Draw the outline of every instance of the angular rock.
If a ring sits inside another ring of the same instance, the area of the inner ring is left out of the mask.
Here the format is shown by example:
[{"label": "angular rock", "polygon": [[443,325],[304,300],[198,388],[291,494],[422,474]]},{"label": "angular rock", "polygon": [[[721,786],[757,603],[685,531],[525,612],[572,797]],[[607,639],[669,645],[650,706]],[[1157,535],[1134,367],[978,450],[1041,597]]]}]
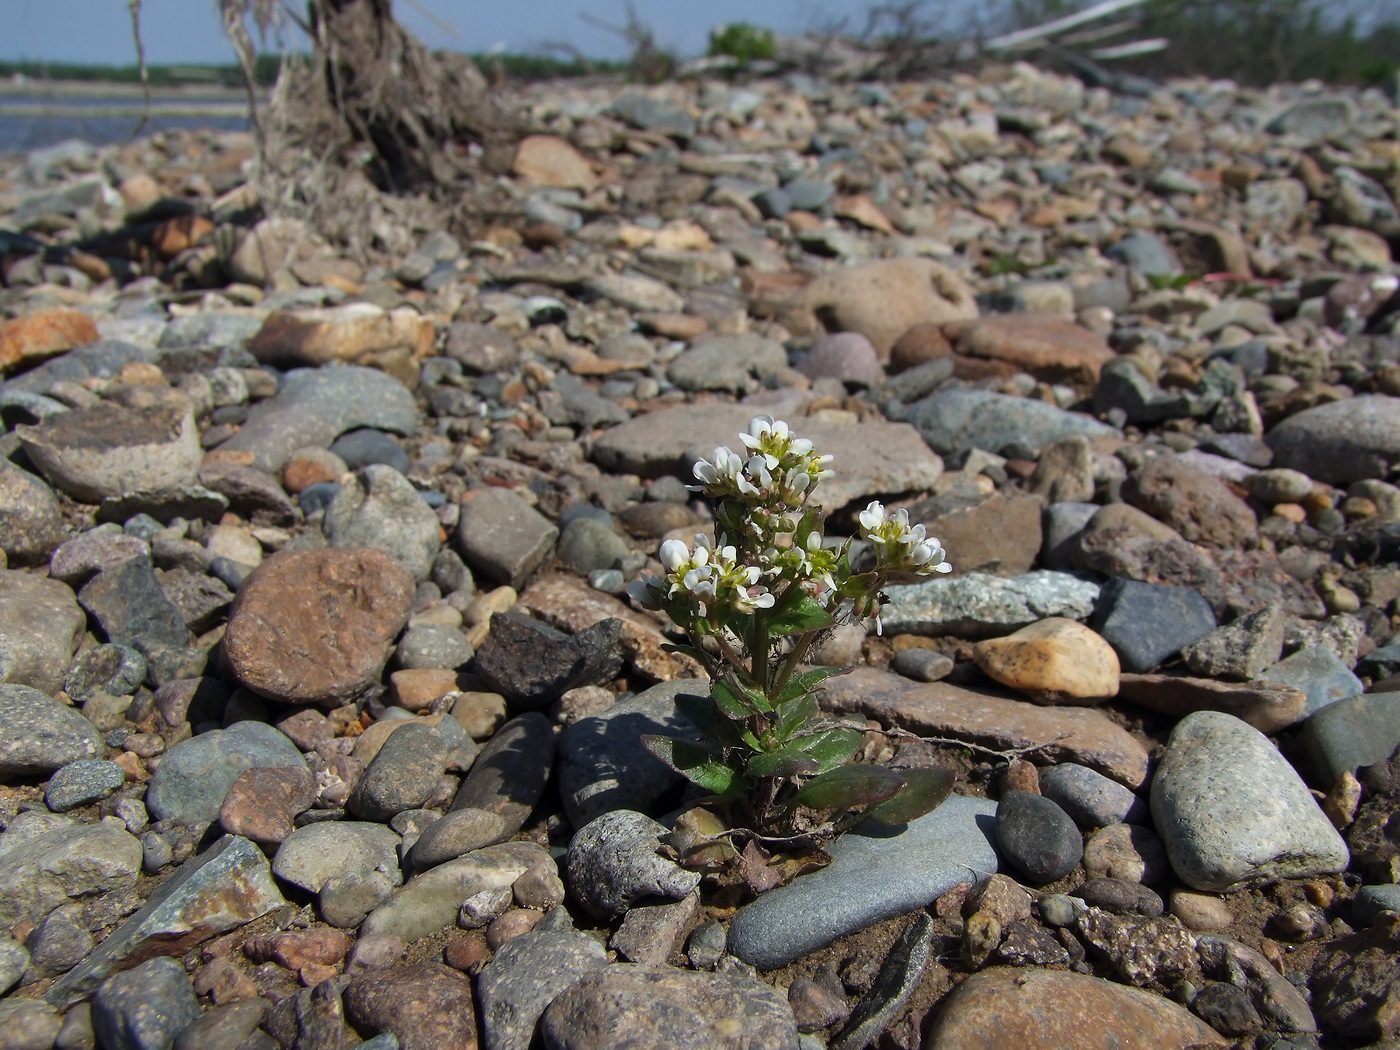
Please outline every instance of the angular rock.
[{"label": "angular rock", "polygon": [[16,428],[28,456],[50,482],[78,500],[91,503],[133,492],[168,490],[195,483],[203,454],[191,406],[184,396],[171,392],[148,405],[130,408],[115,402],[101,402],[91,407],[49,417],[39,425]]},{"label": "angular rock", "polygon": [[531,618],[508,613],[492,616],[490,633],[476,654],[474,670],[490,689],[503,695],[518,708],[535,709],[546,706],[571,688],[608,682],[619,671],[621,659],[616,650],[622,621],[614,619],[604,620],[573,635],[567,635]]},{"label": "angular rock", "polygon": [[226,834],[213,845],[184,864],[155,888],[141,909],[124,921],[78,966],[63,976],[45,994],[47,1001],[63,1007],[91,993],[109,975],[153,956],[188,950],[214,936],[242,926],[286,904],[272,877],[267,858],[250,840]]},{"label": "angular rock", "polygon": [[1051,617],[1086,619],[1093,610],[1099,595],[1099,585],[1070,574],[1039,570],[1008,579],[976,573],[950,578],[937,578],[915,584],[885,587],[887,600],[880,611],[884,631],[891,634],[952,635],[974,639],[1002,635]]},{"label": "angular rock", "polygon": [[110,642],[136,649],[149,658],[160,651],[181,649],[189,643],[189,630],[180,611],[166,595],[149,559],[136,557],[122,561],[98,573],[78,591],[78,600],[99,624]]},{"label": "angular rock", "polygon": [[1261,678],[1303,691],[1307,698],[1307,714],[1313,714],[1338,701],[1360,694],[1366,687],[1337,656],[1332,650],[1322,645],[1313,645],[1300,650],[1264,670]]},{"label": "angular rock", "polygon": [[982,497],[951,493],[920,499],[904,505],[911,523],[924,524],[928,536],[933,537],[950,552],[955,552],[954,574],[987,573],[1005,577],[1019,576],[1031,571],[1042,544],[1042,500],[1034,495],[996,492]]},{"label": "angular rock", "polygon": [[323,527],[332,548],[368,547],[384,551],[407,568],[416,581],[427,580],[440,546],[440,525],[435,514],[408,480],[391,466],[369,465],[346,481],[325,513]]},{"label": "angular rock", "polygon": [[568,929],[532,932],[515,938],[500,948],[478,977],[477,984],[483,1040],[487,1050],[529,1050],[539,1018],[554,999],[586,975],[605,966],[608,956],[600,943],[581,933]]},{"label": "angular rock", "polygon": [[9,372],[23,365],[34,363],[96,341],[101,337],[94,319],[81,311],[59,307],[38,310],[7,321],[0,328],[0,375]]},{"label": "angular rock", "polygon": [[376,683],[389,654],[389,647],[411,612],[414,589],[411,574],[382,551],[364,548],[344,548],[333,550],[282,552],[267,559],[245,582],[232,609],[223,642],[224,659],[237,681],[261,695],[282,703],[314,703],[332,707],[356,698]]},{"label": "angular rock", "polygon": [[1219,627],[1183,648],[1181,652],[1188,667],[1198,675],[1246,681],[1260,677],[1267,668],[1277,663],[1282,650],[1287,622],[1280,608],[1269,606],[1243,617],[1228,625]]},{"label": "angular rock", "polygon": [[1215,628],[1215,617],[1208,602],[1196,591],[1183,587],[1169,587],[1113,577],[1103,586],[1095,609],[1094,626],[1117,652],[1124,669],[1134,672],[1146,672]]},{"label": "angular rock", "polygon": [[567,861],[571,887],[583,906],[597,917],[608,919],[623,915],[633,903],[642,897],[684,898],[699,887],[699,874],[682,868],[661,854],[661,840],[667,829],[643,814],[628,810],[615,810],[599,816],[578,830],[571,841]]},{"label": "angular rock", "polygon": [[1303,726],[1303,742],[1316,783],[1329,791],[1346,772],[1356,775],[1359,769],[1387,759],[1400,744],[1400,692],[1383,692],[1354,696],[1333,702],[1309,716]]},{"label": "angular rock", "polygon": [[1197,711],[1219,711],[1234,716],[1266,734],[1272,734],[1303,721],[1307,716],[1307,696],[1295,687],[1267,681],[1239,683],[1171,674],[1129,674],[1120,677],[1119,698],[1165,715],[1180,718]]},{"label": "angular rock", "polygon": [[152,959],[129,971],[109,978],[97,992],[93,1002],[92,1021],[100,1045],[115,1050],[170,1050],[175,1038],[200,1016],[200,1008],[190,980],[181,964],[175,959],[162,957]]},{"label": "angular rock", "polygon": [[462,506],[456,539],[463,556],[471,568],[492,580],[518,588],[552,551],[559,530],[520,497],[506,489],[489,487],[476,491]]},{"label": "angular rock", "polygon": [[142,851],[140,841],[126,831],[119,821],[91,825],[75,824],[68,818],[49,815],[46,819],[26,823],[18,817],[11,821],[0,843],[0,924],[11,927],[24,922],[36,922],[70,899],[131,888],[141,867]]}]

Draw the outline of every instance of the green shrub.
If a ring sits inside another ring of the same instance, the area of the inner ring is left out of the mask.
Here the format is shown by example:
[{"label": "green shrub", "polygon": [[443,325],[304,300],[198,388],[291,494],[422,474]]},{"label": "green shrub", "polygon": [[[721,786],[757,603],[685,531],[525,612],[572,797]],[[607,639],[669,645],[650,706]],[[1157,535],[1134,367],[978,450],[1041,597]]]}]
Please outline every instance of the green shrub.
[{"label": "green shrub", "polygon": [[770,29],[743,22],[723,24],[711,31],[707,53],[710,56],[729,56],[745,63],[773,58],[775,52],[774,35]]}]

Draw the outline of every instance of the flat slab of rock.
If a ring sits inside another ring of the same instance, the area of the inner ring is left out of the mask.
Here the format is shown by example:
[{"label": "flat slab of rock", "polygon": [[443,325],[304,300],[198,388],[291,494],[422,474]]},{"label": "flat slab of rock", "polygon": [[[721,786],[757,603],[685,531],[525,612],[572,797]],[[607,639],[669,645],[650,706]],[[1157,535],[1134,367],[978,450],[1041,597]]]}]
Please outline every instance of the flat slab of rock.
[{"label": "flat slab of rock", "polygon": [[[855,501],[881,495],[931,490],[943,472],[942,462],[907,425],[880,421],[840,424],[812,419],[787,419],[792,432],[813,442],[817,453],[835,457],[830,465],[836,476],[818,486],[814,499],[828,513]],[[615,473],[634,473],[646,478],[675,474],[690,482],[690,468],[700,457],[710,458],[717,446],[740,447],[739,435],[762,409],[732,404],[683,405],[638,416],[603,433],[593,445],[593,457],[598,464]]]},{"label": "flat slab of rock", "polygon": [[1183,719],[1174,730],[1151,784],[1151,805],[1154,821],[1178,877],[1197,890],[1220,893],[1254,879],[1302,877],[1344,871],[1351,859],[1347,847],[1292,766],[1263,734],[1233,716],[1217,712],[1198,712]]},{"label": "flat slab of rock", "polygon": [[973,975],[946,998],[924,1045],[942,1050],[1002,1050],[1007,1047],[1074,1047],[1078,1050],[1187,1050],[1190,1046],[1225,1046],[1228,1040],[1180,1006],[1156,994],[1094,977],[1050,970],[998,967]]},{"label": "flat slab of rock", "polygon": [[260,361],[278,364],[320,365],[331,361],[365,363],[388,351],[403,350],[415,359],[425,356],[431,351],[434,330],[432,322],[411,309],[386,310],[369,303],[357,302],[339,306],[293,310],[278,310],[269,315],[260,330],[248,343],[248,350]]},{"label": "flat slab of rock", "polygon": [[315,823],[295,829],[278,848],[273,860],[273,869],[278,878],[312,893],[319,893],[328,879],[339,874],[367,875],[376,870],[382,871],[397,883],[402,878],[398,861],[399,834],[383,824],[347,820]]},{"label": "flat slab of rock", "polygon": [[273,880],[266,855],[249,839],[226,835],[204,852],[190,860],[157,887],[140,910],[127,919],[75,968],[54,984],[44,997],[51,1003],[62,1006],[91,993],[104,978],[115,971],[156,953],[166,955],[175,950],[186,950],[218,934],[241,926],[287,903]]},{"label": "flat slab of rock", "polygon": [[1103,365],[1118,356],[1101,337],[1070,321],[1051,315],[1025,313],[996,315],[945,325],[942,332],[953,341],[956,351],[968,356],[1007,362],[1043,381],[1091,384],[1096,381]]},{"label": "flat slab of rock", "polygon": [[245,582],[231,610],[223,645],[225,660],[237,681],[261,695],[284,704],[312,703],[333,706],[356,698],[378,681],[392,642],[406,622],[412,607],[414,584],[410,572],[384,552],[366,547],[282,552],[267,559]]},{"label": "flat slab of rock", "polygon": [[1197,711],[1218,711],[1233,715],[1264,733],[1271,734],[1302,721],[1307,715],[1307,697],[1300,689],[1268,681],[1232,682],[1167,674],[1125,674],[1120,677],[1119,698],[1160,713],[1179,718]]},{"label": "flat slab of rock", "polygon": [[775,969],[876,922],[921,908],[961,881],[976,881],[997,870],[995,823],[996,804],[988,800],[952,795],[942,806],[904,826],[892,827],[867,822],[826,848],[833,860],[829,866],[765,893],[738,911],[729,929],[729,952],[761,970]]},{"label": "flat slab of rock", "polygon": [[890,672],[860,666],[848,674],[827,680],[821,695],[823,708],[840,713],[855,713],[926,736],[953,737],[1001,751],[1045,744],[1036,754],[1051,762],[1070,761],[1085,765],[1129,787],[1138,788],[1146,780],[1148,756],[1140,742],[1098,710],[1073,707],[1049,707],[975,692],[945,682],[917,683]]},{"label": "flat slab of rock", "polygon": [[998,451],[1013,442],[1023,442],[1032,448],[1039,449],[1077,435],[1089,437],[1120,436],[1118,431],[1086,415],[1067,411],[1045,402],[970,388],[954,388],[937,393],[908,406],[900,417],[915,427],[930,447],[940,454],[975,448]]},{"label": "flat slab of rock", "polygon": [[328,448],[338,435],[353,429],[368,427],[405,434],[414,432],[419,414],[411,392],[398,379],[376,369],[354,366],[325,369],[299,369],[287,373],[278,394],[256,405],[238,433],[217,447],[222,451],[251,451],[254,455],[253,467],[273,473],[278,472],[297,449],[305,447]]},{"label": "flat slab of rock", "polygon": [[921,583],[886,587],[884,592],[888,599],[881,612],[884,632],[891,634],[948,635],[975,639],[1002,636],[1052,616],[1084,621],[1092,614],[1101,586],[1069,573],[1042,570],[1006,578],[979,573],[932,579]]}]

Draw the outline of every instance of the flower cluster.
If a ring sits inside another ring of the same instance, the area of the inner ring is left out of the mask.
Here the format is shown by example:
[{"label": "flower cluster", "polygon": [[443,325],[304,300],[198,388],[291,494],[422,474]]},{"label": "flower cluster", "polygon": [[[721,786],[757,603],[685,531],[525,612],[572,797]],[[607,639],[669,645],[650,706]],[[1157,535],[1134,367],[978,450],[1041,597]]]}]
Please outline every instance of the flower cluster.
[{"label": "flower cluster", "polygon": [[660,557],[667,574],[661,579],[646,575],[629,585],[628,593],[643,606],[660,609],[669,601],[684,596],[692,602],[699,617],[709,617],[724,609],[748,613],[774,606],[774,596],[761,582],[762,568],[740,564],[735,546],[723,544],[716,549],[704,534],[697,534],[693,552],[682,540],[670,539],[661,544]]},{"label": "flower cluster", "polygon": [[722,499],[739,497],[776,514],[801,506],[819,482],[834,476],[828,465],[834,457],[814,455],[812,441],[794,437],[785,422],[760,415],[753,420],[740,438],[748,453],[747,458],[724,446],[714,449],[713,462],[702,459],[693,467],[694,476],[702,483],[697,488],[711,498]]},{"label": "flower cluster", "polygon": [[876,557],[876,571],[883,573],[902,572],[923,575],[934,572],[947,573],[953,568],[945,559],[947,554],[935,538],[927,538],[923,524],[909,525],[907,512],[902,508],[889,515],[879,501],[873,501],[858,515],[862,537],[873,545]]}]

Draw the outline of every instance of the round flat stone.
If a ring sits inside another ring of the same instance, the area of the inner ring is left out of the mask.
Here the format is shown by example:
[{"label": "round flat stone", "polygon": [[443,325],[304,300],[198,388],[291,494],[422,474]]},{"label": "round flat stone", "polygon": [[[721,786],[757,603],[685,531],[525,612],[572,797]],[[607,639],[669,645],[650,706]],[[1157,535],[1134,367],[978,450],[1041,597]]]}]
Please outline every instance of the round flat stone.
[{"label": "round flat stone", "polygon": [[50,779],[45,791],[45,802],[52,811],[61,812],[101,800],[121,788],[125,781],[125,775],[121,766],[114,762],[93,759],[73,762],[56,771]]}]

